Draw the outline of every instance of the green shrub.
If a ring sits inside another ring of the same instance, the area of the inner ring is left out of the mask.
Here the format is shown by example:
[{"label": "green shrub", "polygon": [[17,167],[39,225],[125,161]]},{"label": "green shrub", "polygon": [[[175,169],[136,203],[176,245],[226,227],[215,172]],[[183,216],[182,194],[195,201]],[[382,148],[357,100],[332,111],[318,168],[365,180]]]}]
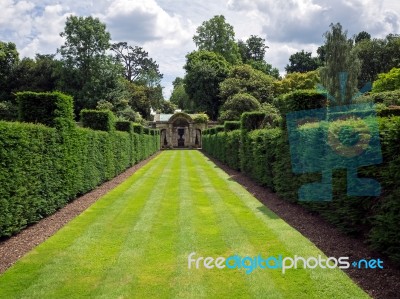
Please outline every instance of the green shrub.
[{"label": "green shrub", "polygon": [[133,126],[132,122],[128,121],[117,121],[115,124],[115,126],[116,130],[120,131],[129,132],[133,132]]},{"label": "green shrub", "polygon": [[40,123],[52,127],[57,126],[59,120],[62,119],[73,121],[73,102],[72,97],[66,95],[59,92],[43,93],[28,92],[21,92],[16,94],[16,99],[19,106],[19,119],[21,122]]},{"label": "green shrub", "polygon": [[225,142],[225,161],[227,165],[236,170],[239,170],[240,168],[239,150],[240,144],[241,131],[239,130],[234,130],[226,133]]},{"label": "green shrub", "polygon": [[378,77],[376,81],[374,81],[373,86],[373,92],[379,92],[396,90],[400,89],[400,68],[392,68],[389,72],[385,73],[378,74]]},{"label": "green shrub", "polygon": [[262,128],[266,115],[265,113],[261,112],[246,112],[242,114],[241,119],[241,130],[246,131],[250,131]]},{"label": "green shrub", "polygon": [[115,128],[115,117],[113,113],[109,110],[93,110],[83,109],[80,114],[81,116],[81,122],[83,126],[83,127],[90,128],[90,129],[103,131],[110,132],[114,130]]},{"label": "green shrub", "polygon": [[241,123],[240,121],[225,121],[224,126],[225,133],[226,132],[228,132],[240,129]]},{"label": "green shrub", "polygon": [[139,134],[143,134],[144,132],[144,127],[142,125],[135,123],[133,123],[133,129],[135,133]]},{"label": "green shrub", "polygon": [[396,90],[394,91],[377,92],[371,93],[366,93],[357,98],[356,98],[355,102],[358,103],[368,103],[366,102],[375,103],[381,103],[385,105],[385,106],[396,105],[400,105],[400,90]]},{"label": "green shrub", "polygon": [[400,116],[400,106],[388,106],[390,107],[386,107],[380,110],[377,114],[381,117],[396,116]]},{"label": "green shrub", "polygon": [[322,108],[326,107],[327,102],[326,95],[314,90],[298,90],[293,92],[285,94],[279,97],[274,100],[274,104],[279,110],[282,116],[283,116],[290,112]]}]

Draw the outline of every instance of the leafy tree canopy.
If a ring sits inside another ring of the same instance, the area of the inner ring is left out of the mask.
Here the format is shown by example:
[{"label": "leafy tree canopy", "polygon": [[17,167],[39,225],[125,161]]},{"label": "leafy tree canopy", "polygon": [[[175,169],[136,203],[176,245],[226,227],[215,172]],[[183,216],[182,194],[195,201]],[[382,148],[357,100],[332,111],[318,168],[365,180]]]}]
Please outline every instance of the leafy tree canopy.
[{"label": "leafy tree canopy", "polygon": [[233,67],[227,79],[222,82],[220,86],[221,91],[220,94],[224,102],[236,94],[241,93],[247,93],[251,95],[257,99],[260,103],[267,102],[272,102],[273,96],[273,84],[274,78],[260,71],[254,69],[248,65],[240,65]]},{"label": "leafy tree canopy", "polygon": [[196,31],[197,34],[193,37],[193,41],[194,41],[199,50],[204,50],[217,53],[221,55],[230,63],[234,64],[240,61],[239,49],[235,41],[235,33],[232,25],[228,24],[225,19],[224,15],[217,15],[207,21],[204,21],[201,26],[198,27]]},{"label": "leafy tree canopy", "polygon": [[257,99],[253,96],[249,94],[243,93],[238,93],[233,96],[226,101],[221,108],[221,111],[219,121],[222,122],[229,120],[240,120],[242,113],[247,112],[256,111],[261,109],[261,105]]},{"label": "leafy tree canopy", "polygon": [[186,74],[184,82],[185,90],[189,97],[194,103],[194,108],[198,111],[204,111],[209,115],[212,120],[216,120],[220,106],[223,104],[219,95],[220,92],[219,85],[228,75],[230,67],[229,63],[225,60],[223,56],[217,53],[208,51],[201,50],[190,53],[186,56],[187,60],[184,69],[186,70]]},{"label": "leafy tree canopy", "polygon": [[316,70],[320,65],[319,61],[317,57],[311,57],[312,53],[310,52],[306,52],[303,50],[301,51],[291,55],[289,59],[290,63],[285,68],[286,72],[289,73],[298,72],[303,73],[311,71]]},{"label": "leafy tree canopy", "polygon": [[400,68],[393,68],[387,73],[383,73],[378,75],[378,79],[373,83],[373,87],[372,91],[374,92],[378,92],[391,91],[400,89]]}]

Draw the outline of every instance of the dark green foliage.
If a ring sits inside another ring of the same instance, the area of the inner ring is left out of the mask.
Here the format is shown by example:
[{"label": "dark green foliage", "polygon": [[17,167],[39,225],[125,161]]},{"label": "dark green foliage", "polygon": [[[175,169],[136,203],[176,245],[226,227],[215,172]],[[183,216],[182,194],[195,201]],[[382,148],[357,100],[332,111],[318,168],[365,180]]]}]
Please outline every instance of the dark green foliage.
[{"label": "dark green foliage", "polygon": [[115,124],[116,130],[120,131],[129,132],[133,132],[133,126],[132,122],[128,121],[117,121]]},{"label": "dark green foliage", "polygon": [[264,122],[266,115],[264,112],[246,112],[242,114],[241,119],[241,129],[245,131],[250,131],[254,130],[259,129],[261,128]]},{"label": "dark green foliage", "polygon": [[0,237],[12,235],[27,226],[53,213],[78,195],[83,194],[91,190],[101,183],[114,177],[130,166],[156,152],[159,148],[159,134],[148,135],[133,133],[131,123],[119,122],[118,127],[126,132],[113,130],[107,132],[77,127],[71,124],[71,120],[60,117],[57,120],[57,128],[51,128],[40,124],[0,122]]},{"label": "dark green foliage", "polygon": [[73,102],[72,97],[66,95],[59,92],[45,93],[23,92],[17,94],[17,101],[19,105],[19,120],[24,122],[39,123],[52,127],[56,126],[58,120],[62,118],[72,120],[73,118]]},{"label": "dark green foliage", "polygon": [[216,133],[223,132],[224,130],[224,126],[220,125],[215,127],[214,128]]},{"label": "dark green foliage", "polygon": [[241,132],[240,130],[234,130],[226,133],[225,144],[226,154],[225,161],[227,165],[236,170],[240,170],[240,165],[239,152]]},{"label": "dark green foliage", "polygon": [[235,130],[239,130],[241,125],[241,122],[239,121],[226,121],[225,120],[224,127],[225,132],[229,132]]},{"label": "dark green foliage", "polygon": [[382,117],[395,116],[400,116],[400,106],[391,106],[384,108],[378,112],[378,116]]},{"label": "dark green foliage", "polygon": [[313,90],[298,90],[293,92],[286,94],[274,100],[274,104],[279,110],[283,116],[289,112],[306,110],[322,108],[326,107],[326,95],[317,91]]},{"label": "dark green foliage", "polygon": [[387,254],[396,262],[400,264],[400,232],[399,228],[400,218],[400,145],[400,117],[380,118],[380,133],[383,138],[381,143],[383,158],[383,164],[377,168],[377,174],[382,185],[383,191],[382,196],[374,203],[373,208],[372,228],[369,234],[369,239],[372,247]]},{"label": "dark green foliage", "polygon": [[394,91],[389,91],[372,93],[368,93],[364,94],[356,99],[356,102],[363,103],[368,102],[377,103],[381,103],[387,106],[394,105],[400,105],[400,90],[396,90]]},{"label": "dark green foliage", "polygon": [[81,121],[84,127],[94,129],[92,130],[97,130],[109,132],[113,131],[115,128],[115,117],[113,113],[109,110],[91,110],[83,109],[80,114],[81,116]]},{"label": "dark green foliage", "polygon": [[[400,263],[400,232],[399,228],[400,218],[400,142],[400,117],[379,118],[383,163],[379,165],[360,167],[358,171],[360,177],[372,178],[378,180],[382,186],[382,192],[380,197],[352,197],[347,195],[347,176],[345,168],[333,171],[333,200],[329,202],[300,202],[306,208],[318,213],[328,221],[338,227],[343,232],[367,238],[372,248],[386,254],[396,263]],[[242,124],[242,130],[236,130],[220,133],[207,134],[214,129],[203,132],[203,148],[205,152],[235,169],[240,170],[258,183],[270,187],[283,199],[295,202],[298,198],[298,190],[303,184],[321,181],[321,172],[297,175],[293,173],[287,132],[284,128],[258,129],[254,126],[247,126]],[[313,144],[326,142],[319,126],[308,124],[300,128],[302,138]],[[315,150],[300,149],[299,155],[305,160],[310,159],[320,159],[319,163],[324,165],[324,153],[316,154]],[[363,123],[353,119],[352,128]]]},{"label": "dark green foliage", "polygon": [[144,131],[144,129],[142,125],[135,123],[133,125],[133,129],[135,133],[140,134],[142,134]]}]

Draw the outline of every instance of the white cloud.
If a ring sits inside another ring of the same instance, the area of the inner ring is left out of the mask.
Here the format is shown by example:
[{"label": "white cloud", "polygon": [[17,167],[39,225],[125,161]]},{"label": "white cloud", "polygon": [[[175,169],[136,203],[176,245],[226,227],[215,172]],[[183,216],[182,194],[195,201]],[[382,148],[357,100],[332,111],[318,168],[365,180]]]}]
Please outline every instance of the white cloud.
[{"label": "white cloud", "polygon": [[63,31],[66,19],[69,14],[67,13],[63,14],[63,9],[60,4],[54,5],[46,6],[43,11],[41,15],[34,19],[32,26],[32,30],[38,33],[19,51],[24,56],[31,56],[37,53],[46,54],[50,54],[55,53],[57,48],[61,46],[63,42],[63,38],[59,34]]},{"label": "white cloud", "polygon": [[16,3],[11,0],[0,0],[0,33],[5,35],[9,38],[16,39],[21,39],[30,34],[32,25],[32,18],[31,14],[36,6],[31,2],[25,1],[21,1]]}]

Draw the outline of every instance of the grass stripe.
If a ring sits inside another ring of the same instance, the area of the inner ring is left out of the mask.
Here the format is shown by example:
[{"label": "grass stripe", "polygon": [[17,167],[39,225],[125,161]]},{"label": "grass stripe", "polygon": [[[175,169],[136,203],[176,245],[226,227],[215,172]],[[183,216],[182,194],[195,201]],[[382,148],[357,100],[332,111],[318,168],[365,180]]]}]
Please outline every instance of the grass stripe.
[{"label": "grass stripe", "polygon": [[257,269],[247,276],[244,269],[188,269],[188,254],[196,251],[196,256],[225,257],[235,254],[255,256],[260,253],[266,256],[280,254],[287,256],[299,255],[316,256],[322,253],[308,240],[265,207],[225,173],[208,160],[199,151],[165,151],[119,186],[107,194],[47,241],[36,248],[0,277],[0,298],[344,298],[369,298],[366,294],[360,289],[340,270],[303,269],[289,270],[284,276],[279,270]]}]

